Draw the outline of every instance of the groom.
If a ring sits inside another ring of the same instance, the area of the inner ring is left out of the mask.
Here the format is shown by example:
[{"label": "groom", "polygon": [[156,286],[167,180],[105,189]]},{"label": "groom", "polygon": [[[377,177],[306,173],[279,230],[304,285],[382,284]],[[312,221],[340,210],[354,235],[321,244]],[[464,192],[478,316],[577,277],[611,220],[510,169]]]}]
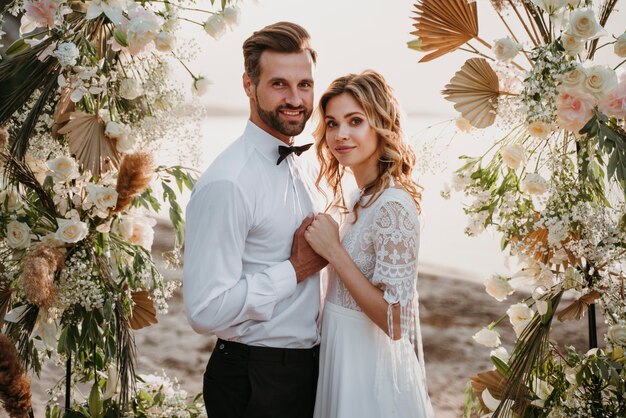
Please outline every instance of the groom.
[{"label": "groom", "polygon": [[196,332],[217,335],[218,340],[205,371],[203,394],[209,418],[249,417],[254,418],[303,418],[312,416],[317,382],[319,333],[316,324],[320,311],[320,271],[327,263],[310,248],[303,237],[304,230],[312,221],[310,214],[323,210],[312,179],[298,156],[306,147],[293,147],[293,137],[302,132],[313,108],[313,72],[316,59],[307,31],[298,25],[281,21],[257,31],[243,43],[244,67],[243,86],[250,103],[250,116],[243,134],[214,161],[195,186],[187,210],[187,226],[184,262],[184,296],[188,320]]}]

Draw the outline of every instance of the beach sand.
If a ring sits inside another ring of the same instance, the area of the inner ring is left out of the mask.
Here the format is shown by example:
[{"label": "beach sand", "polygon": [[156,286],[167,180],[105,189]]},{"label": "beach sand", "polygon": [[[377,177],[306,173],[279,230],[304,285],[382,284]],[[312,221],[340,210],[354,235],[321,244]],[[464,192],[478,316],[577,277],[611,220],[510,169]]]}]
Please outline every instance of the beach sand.
[{"label": "beach sand", "polygon": [[[495,319],[504,314],[510,303],[520,300],[527,295],[517,293],[509,297],[508,301],[498,302],[486,294],[482,285],[462,278],[463,273],[436,266],[423,266],[419,277],[420,311],[429,391],[437,418],[454,418],[462,416],[463,396],[464,388],[473,374],[493,368],[488,358],[490,350],[474,342],[471,336]],[[135,333],[138,358],[137,372],[144,374],[160,374],[163,370],[171,378],[176,377],[182,388],[192,395],[201,391],[203,372],[215,343],[215,337],[196,334],[187,323],[184,311],[182,293],[179,289],[170,301],[169,313],[159,317],[159,323]],[[564,345],[573,345],[581,350],[587,350],[587,322],[585,318],[580,321],[553,324],[552,338]],[[33,377],[32,387],[35,417],[43,417],[47,388],[52,386],[64,371],[51,366],[46,366],[40,378]],[[171,248],[173,236],[171,227],[162,220],[156,228],[156,236],[153,252],[159,254]],[[504,344],[510,352],[514,334],[506,318],[498,329]],[[167,279],[182,279],[182,270],[163,270]]]}]

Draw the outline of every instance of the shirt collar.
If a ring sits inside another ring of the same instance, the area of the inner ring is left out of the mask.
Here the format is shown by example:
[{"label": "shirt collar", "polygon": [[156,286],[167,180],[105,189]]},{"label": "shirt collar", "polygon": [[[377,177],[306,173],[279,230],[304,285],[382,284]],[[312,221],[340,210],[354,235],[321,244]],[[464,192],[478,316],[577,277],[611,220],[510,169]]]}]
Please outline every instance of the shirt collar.
[{"label": "shirt collar", "polygon": [[250,144],[269,160],[275,164],[279,157],[278,146],[287,146],[284,142],[266,132],[248,119],[244,134],[248,140]]}]

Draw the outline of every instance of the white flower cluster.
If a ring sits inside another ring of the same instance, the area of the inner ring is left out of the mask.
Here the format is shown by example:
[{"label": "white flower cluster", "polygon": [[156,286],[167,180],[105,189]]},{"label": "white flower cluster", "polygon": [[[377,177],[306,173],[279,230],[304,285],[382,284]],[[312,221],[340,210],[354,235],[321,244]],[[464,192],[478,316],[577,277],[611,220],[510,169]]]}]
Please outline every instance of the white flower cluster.
[{"label": "white flower cluster", "polygon": [[[149,399],[159,401],[149,404],[146,399],[139,396],[137,401],[146,417],[151,418],[168,418],[172,417],[187,418],[192,416],[189,410],[189,396],[186,391],[182,390],[176,378],[173,382],[163,371],[161,376],[152,374],[144,375],[140,375],[140,380],[137,381],[137,387],[138,393],[144,392],[149,395]],[[194,414],[195,416],[206,417],[202,403],[194,406],[197,410],[199,415]]]},{"label": "white flower cluster", "polygon": [[60,303],[65,306],[76,305],[82,306],[88,311],[102,308],[106,297],[106,295],[101,282],[102,278],[93,270],[93,262],[85,249],[80,248],[65,260],[66,267],[61,270],[58,289],[57,290]]}]

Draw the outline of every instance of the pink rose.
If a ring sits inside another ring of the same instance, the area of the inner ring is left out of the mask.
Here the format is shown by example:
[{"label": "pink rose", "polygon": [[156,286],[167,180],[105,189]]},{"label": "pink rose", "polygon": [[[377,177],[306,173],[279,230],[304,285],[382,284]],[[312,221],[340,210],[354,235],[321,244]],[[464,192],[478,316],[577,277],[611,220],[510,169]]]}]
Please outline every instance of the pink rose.
[{"label": "pink rose", "polygon": [[609,116],[613,116],[619,119],[626,119],[626,80],[623,80],[615,89],[611,91],[603,98],[599,101],[598,107],[600,111]]},{"label": "pink rose", "polygon": [[596,103],[595,99],[593,96],[578,89],[570,89],[562,88],[557,99],[557,122],[558,126],[576,134],[592,116],[592,111]]},{"label": "pink rose", "polygon": [[55,25],[55,18],[60,4],[54,0],[35,0],[37,1],[26,0],[24,3],[24,8],[26,13],[26,17],[31,21],[36,23],[41,26],[54,27]]}]

